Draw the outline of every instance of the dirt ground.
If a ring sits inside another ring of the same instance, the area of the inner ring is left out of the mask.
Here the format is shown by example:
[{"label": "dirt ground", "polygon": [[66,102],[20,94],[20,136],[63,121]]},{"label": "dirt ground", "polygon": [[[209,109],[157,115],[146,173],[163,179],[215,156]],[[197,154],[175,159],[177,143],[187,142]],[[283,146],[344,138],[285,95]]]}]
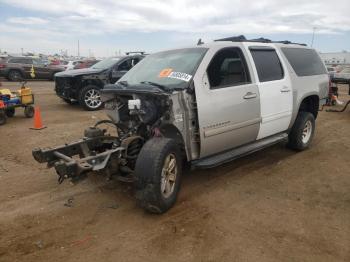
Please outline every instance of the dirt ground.
[{"label": "dirt ground", "polygon": [[[150,215],[136,206],[131,185],[105,180],[104,176],[91,176],[75,186],[68,181],[59,185],[54,171],[34,161],[31,155],[32,148],[53,146],[76,140],[82,136],[84,128],[105,117],[103,111],[87,112],[76,106],[69,105],[55,96],[53,82],[32,82],[27,83],[36,93],[36,104],[40,106],[44,123],[48,127],[40,131],[30,130],[32,119],[25,119],[21,110],[5,125],[0,127],[0,261],[153,261],[319,261],[350,261],[350,108],[344,113],[320,112],[317,122],[317,129],[312,146],[309,150],[299,153],[287,149],[281,144],[214,169],[186,172],[177,204],[168,213],[161,215]],[[3,82],[3,87],[17,88],[18,83]],[[341,100],[350,99],[343,86]]]}]

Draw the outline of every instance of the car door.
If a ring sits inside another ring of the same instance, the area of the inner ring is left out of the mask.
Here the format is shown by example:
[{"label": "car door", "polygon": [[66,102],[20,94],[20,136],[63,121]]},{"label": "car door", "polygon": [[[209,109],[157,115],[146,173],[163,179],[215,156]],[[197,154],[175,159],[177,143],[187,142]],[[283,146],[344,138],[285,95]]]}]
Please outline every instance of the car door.
[{"label": "car door", "polygon": [[227,48],[213,47],[208,50],[200,65],[194,78],[198,115],[201,143],[200,157],[208,156],[255,141],[259,130],[260,116],[260,109],[258,88],[251,76],[251,68],[246,59],[245,60],[246,51],[238,47],[231,47]]},{"label": "car door", "polygon": [[132,68],[132,58],[128,58],[119,63],[112,69],[111,76],[111,82],[113,83],[120,79],[122,76]]},{"label": "car door", "polygon": [[259,130],[258,139],[270,136],[287,130],[290,124],[292,116],[293,97],[291,83],[286,67],[279,52],[280,51],[271,46],[262,45],[264,46],[249,46],[251,56],[250,57],[255,66],[254,72],[258,81],[258,85],[260,96],[261,125]]},{"label": "car door", "polygon": [[35,78],[43,79],[47,79],[50,78],[50,70],[48,66],[44,64],[41,60],[37,59],[33,59],[33,65],[35,72]]},{"label": "car door", "polygon": [[21,62],[22,64],[25,75],[25,78],[29,78],[30,80],[31,76],[31,71],[32,63],[33,63],[31,58],[22,58]]}]

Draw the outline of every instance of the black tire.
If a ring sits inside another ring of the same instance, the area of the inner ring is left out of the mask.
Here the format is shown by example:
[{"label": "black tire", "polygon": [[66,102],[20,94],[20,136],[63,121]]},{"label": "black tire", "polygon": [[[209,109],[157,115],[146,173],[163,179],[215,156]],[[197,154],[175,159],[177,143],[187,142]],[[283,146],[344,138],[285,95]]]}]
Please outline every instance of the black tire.
[{"label": "black tire", "polygon": [[[182,171],[182,159],[179,147],[174,140],[166,138],[153,138],[148,141],[145,144],[142,148],[137,159],[135,169],[135,180],[136,198],[140,206],[151,213],[164,213],[175,204],[180,187]],[[176,169],[176,174],[167,196],[165,190],[162,192],[162,171],[166,162],[164,162],[170,158],[177,160],[174,165]]]},{"label": "black tire", "polygon": [[2,109],[0,109],[0,125],[4,125],[6,123],[7,119],[7,117],[5,111]]},{"label": "black tire", "polygon": [[[299,112],[294,124],[289,134],[289,139],[288,144],[287,144],[289,148],[299,151],[302,151],[308,148],[313,138],[315,129],[315,119],[313,114],[309,112],[305,112],[301,111],[303,112]],[[309,132],[305,132],[306,128],[307,130],[310,123],[311,129]]]},{"label": "black tire", "polygon": [[[100,99],[100,90],[97,86],[93,85],[87,85],[81,89],[79,96],[79,104],[84,107],[85,110],[92,111],[98,110],[102,108],[103,106],[103,104],[101,100]],[[99,98],[98,100],[96,97],[96,100],[91,100],[91,101],[90,105],[88,101],[87,102],[87,97],[91,92],[95,92],[98,94]],[[98,102],[96,105],[95,102]]]},{"label": "black tire", "polygon": [[23,80],[23,76],[21,72],[18,70],[10,70],[7,77],[10,81],[21,81]]},{"label": "black tire", "polygon": [[13,107],[9,108],[8,107],[5,111],[7,117],[13,117],[15,114],[15,108]]},{"label": "black tire", "polygon": [[33,106],[26,106],[24,110],[24,113],[25,117],[30,118],[31,118],[35,115],[34,114],[35,111]]}]

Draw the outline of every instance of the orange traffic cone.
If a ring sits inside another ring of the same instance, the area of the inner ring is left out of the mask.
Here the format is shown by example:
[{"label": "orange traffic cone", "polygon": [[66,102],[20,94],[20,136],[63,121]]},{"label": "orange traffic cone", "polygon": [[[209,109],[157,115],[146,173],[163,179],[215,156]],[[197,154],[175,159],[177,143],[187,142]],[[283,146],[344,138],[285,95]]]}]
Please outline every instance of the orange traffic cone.
[{"label": "orange traffic cone", "polygon": [[46,128],[46,126],[43,126],[41,117],[40,110],[39,106],[36,106],[34,112],[34,127],[33,127],[29,129],[40,130]]}]

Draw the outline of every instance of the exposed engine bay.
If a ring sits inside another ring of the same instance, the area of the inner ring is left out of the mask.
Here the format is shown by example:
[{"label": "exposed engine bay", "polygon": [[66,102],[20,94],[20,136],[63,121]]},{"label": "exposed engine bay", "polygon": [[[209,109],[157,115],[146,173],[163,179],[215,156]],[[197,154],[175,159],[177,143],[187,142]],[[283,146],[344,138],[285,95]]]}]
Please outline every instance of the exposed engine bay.
[{"label": "exposed engine bay", "polygon": [[[132,181],[132,175],[138,155],[144,143],[150,138],[163,136],[161,129],[162,126],[172,123],[174,119],[172,94],[159,89],[140,86],[135,88],[123,88],[118,85],[106,85],[102,93],[102,99],[105,104],[105,109],[109,119],[100,121],[85,130],[83,139],[60,147],[45,149],[33,149],[33,157],[40,163],[47,162],[49,167],[55,167],[60,182],[67,178],[77,179],[84,176],[89,171],[104,171],[110,177],[115,174],[118,174],[118,178],[123,181]],[[104,129],[99,126],[107,123],[115,126],[117,135],[112,136]]]}]

